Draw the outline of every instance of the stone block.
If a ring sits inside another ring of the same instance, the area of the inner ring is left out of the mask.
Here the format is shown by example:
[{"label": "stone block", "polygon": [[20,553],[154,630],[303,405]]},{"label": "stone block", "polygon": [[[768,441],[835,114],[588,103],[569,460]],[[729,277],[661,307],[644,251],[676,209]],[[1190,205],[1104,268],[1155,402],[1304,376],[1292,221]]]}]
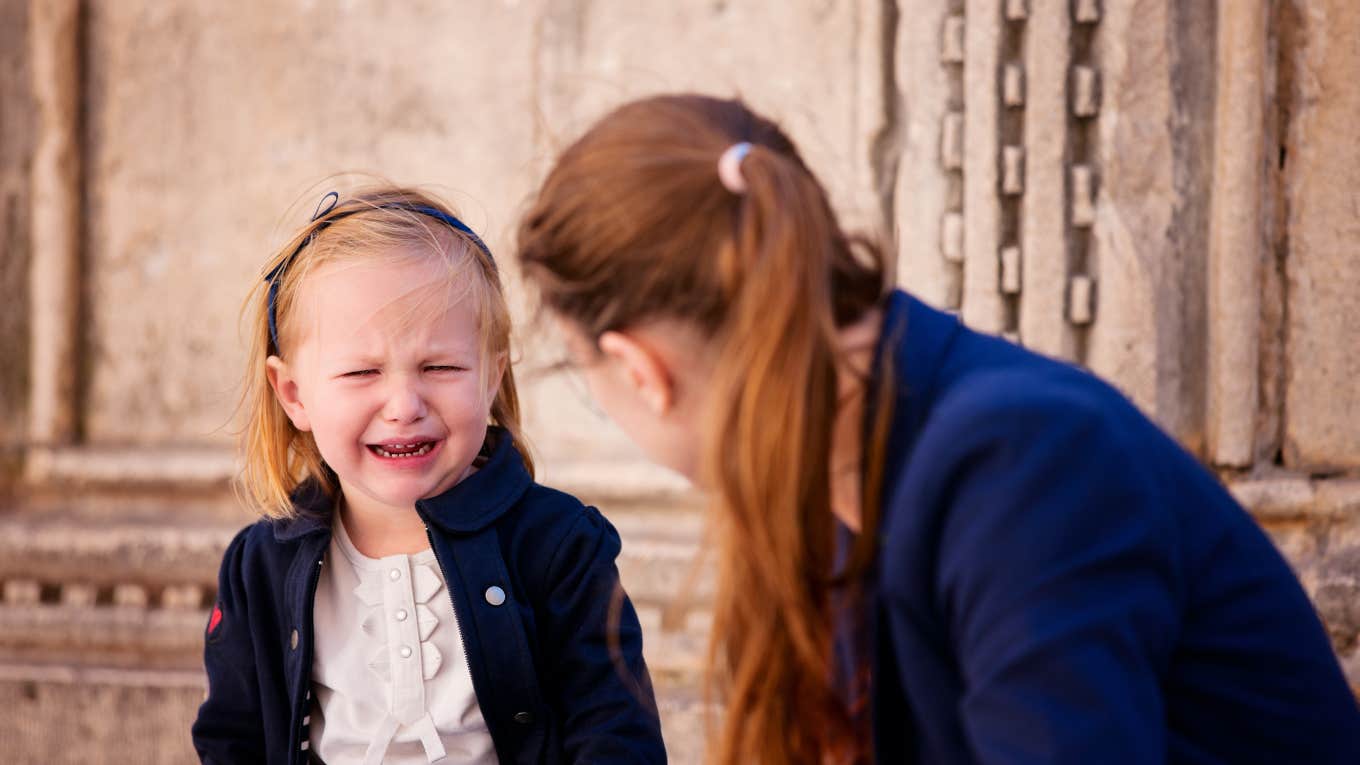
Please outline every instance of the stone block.
[{"label": "stone block", "polygon": [[1288,102],[1290,121],[1285,141],[1284,195],[1287,199],[1289,256],[1286,260],[1287,296],[1284,461],[1291,468],[1312,472],[1360,469],[1360,310],[1360,166],[1360,143],[1353,139],[1360,116],[1360,91],[1355,86],[1356,73],[1360,71],[1360,5],[1344,0],[1297,3],[1296,45],[1290,62],[1292,91],[1279,94]]},{"label": "stone block", "polygon": [[963,163],[962,59],[963,31],[962,16],[949,16],[944,2],[904,8],[897,21],[894,70],[887,74],[899,98],[897,134],[897,174],[893,195],[894,217],[892,224],[899,246],[898,282],[931,305],[956,308],[964,243],[964,231],[960,203],[951,201],[951,177],[958,179]]},{"label": "stone block", "polygon": [[[0,352],[7,361],[0,369],[0,446],[14,445],[23,441],[27,432],[29,381],[29,343],[30,321],[29,279],[30,254],[29,223],[30,211],[29,166],[35,143],[36,117],[31,91],[31,77],[27,41],[29,3],[15,0],[0,3],[0,307]],[[4,483],[4,466],[0,464],[0,486]]]},{"label": "stone block", "polygon": [[178,765],[196,760],[188,732],[204,694],[201,676],[192,676],[197,682],[182,682],[178,676],[170,680],[148,673],[132,673],[95,683],[75,672],[57,681],[6,677],[0,671],[0,705],[6,712],[0,716],[0,747],[6,762],[16,765],[34,765],[63,762],[76,762],[93,764],[134,763],[141,765]]},{"label": "stone block", "polygon": [[[1083,223],[1087,229],[1094,220],[1094,202],[1089,181],[1084,190],[1073,184],[1068,192],[1068,175],[1076,179],[1076,170],[1070,170],[1069,123],[1067,112],[1068,74],[1072,33],[1066,0],[1033,0],[1025,27],[1026,41],[1024,53],[1025,97],[1023,140],[1025,151],[1026,190],[1021,204],[1023,219],[1019,230],[1024,294],[1019,303],[1018,327],[1020,340],[1028,347],[1049,355],[1076,361],[1076,334],[1065,318],[1071,241],[1086,234],[1070,229]],[[1070,218],[1067,199],[1069,192],[1074,203]]]},{"label": "stone block", "polygon": [[[1177,147],[1184,138],[1177,125],[1206,118],[1204,98],[1190,99],[1200,81],[1213,79],[1206,69],[1191,67],[1207,29],[1211,34],[1213,17],[1185,23],[1177,3],[1158,0],[1138,3],[1078,3],[1074,28],[1095,36],[1102,93],[1099,116],[1092,121],[1092,157],[1098,200],[1093,209],[1087,273],[1100,282],[1098,308],[1086,338],[1086,365],[1115,384],[1159,424],[1192,447],[1202,424],[1199,413],[1203,382],[1204,330],[1195,308],[1203,289],[1206,249],[1195,246],[1193,231],[1201,223],[1207,202],[1202,190],[1210,180]],[[1081,176],[1074,175],[1074,205],[1083,205],[1090,198],[1080,186]]]}]

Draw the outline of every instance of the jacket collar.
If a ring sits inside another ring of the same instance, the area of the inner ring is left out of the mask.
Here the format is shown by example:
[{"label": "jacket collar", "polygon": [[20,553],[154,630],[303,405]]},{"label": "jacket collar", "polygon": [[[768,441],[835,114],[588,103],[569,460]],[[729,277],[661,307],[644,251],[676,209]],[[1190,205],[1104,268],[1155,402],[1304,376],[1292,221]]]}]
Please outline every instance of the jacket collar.
[{"label": "jacket collar", "polygon": [[[875,357],[873,379],[882,380],[882,365],[887,362],[892,364],[894,386],[897,390],[892,417],[896,422],[909,424],[907,431],[912,437],[924,422],[934,397],[936,382],[951,345],[961,331],[961,323],[956,316],[930,307],[918,299],[898,289],[889,295],[882,329]],[[872,420],[873,411],[866,411],[866,428]]]},{"label": "jacket collar", "polygon": [[471,533],[481,530],[495,521],[516,504],[532,483],[532,479],[508,432],[499,427],[491,427],[482,452],[487,455],[486,461],[477,471],[443,493],[434,497],[416,501],[416,509],[425,519],[452,533]]},{"label": "jacket collar", "polygon": [[[507,431],[500,427],[490,427],[482,451],[486,461],[477,471],[438,496],[416,501],[416,508],[423,518],[452,533],[471,533],[480,530],[495,521],[519,500],[532,481],[521,457]],[[291,495],[296,513],[293,517],[272,522],[274,535],[278,541],[290,541],[312,534],[330,530],[334,499],[323,490],[319,482],[313,480],[302,483]]]}]

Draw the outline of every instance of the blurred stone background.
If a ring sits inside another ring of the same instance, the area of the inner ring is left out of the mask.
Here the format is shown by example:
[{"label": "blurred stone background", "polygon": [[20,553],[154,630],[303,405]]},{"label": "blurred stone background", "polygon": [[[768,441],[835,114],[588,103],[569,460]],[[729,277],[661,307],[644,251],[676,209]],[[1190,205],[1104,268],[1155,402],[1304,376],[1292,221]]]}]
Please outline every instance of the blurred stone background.
[{"label": "blurred stone background", "polygon": [[[743,97],[787,126],[850,225],[891,236],[898,246],[898,282],[977,327],[1082,364],[1109,378],[1217,472],[1271,533],[1315,599],[1353,684],[1360,684],[1360,94],[1360,4],[1347,0],[482,0],[465,2],[350,0],[0,0],[0,561],[0,751],[7,762],[176,763],[194,760],[186,731],[202,694],[201,639],[221,548],[248,516],[232,495],[232,417],[243,354],[237,309],[268,255],[304,220],[336,172],[359,171],[440,191],[509,263],[515,219],[556,151],[611,105],[647,93],[688,88]],[[697,763],[704,739],[698,693],[705,624],[699,502],[675,477],[645,465],[569,380],[531,374],[553,351],[536,326],[522,325],[529,426],[545,479],[605,509],[624,535],[623,578],[641,610],[673,760]]]}]

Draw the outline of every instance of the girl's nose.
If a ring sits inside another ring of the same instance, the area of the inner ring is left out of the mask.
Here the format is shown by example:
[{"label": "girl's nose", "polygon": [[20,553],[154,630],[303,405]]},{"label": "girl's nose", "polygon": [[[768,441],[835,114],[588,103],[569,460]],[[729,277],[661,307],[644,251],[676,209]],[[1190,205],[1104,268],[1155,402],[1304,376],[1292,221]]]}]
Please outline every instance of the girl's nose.
[{"label": "girl's nose", "polygon": [[427,410],[426,403],[418,385],[406,378],[398,377],[392,381],[391,388],[388,393],[382,414],[385,420],[392,422],[412,422],[421,420],[426,416]]}]

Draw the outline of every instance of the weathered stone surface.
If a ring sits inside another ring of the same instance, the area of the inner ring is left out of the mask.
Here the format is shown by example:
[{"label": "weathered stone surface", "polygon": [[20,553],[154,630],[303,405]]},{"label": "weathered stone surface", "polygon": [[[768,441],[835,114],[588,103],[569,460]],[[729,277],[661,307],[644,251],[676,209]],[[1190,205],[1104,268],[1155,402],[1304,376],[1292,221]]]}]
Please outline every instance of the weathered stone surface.
[{"label": "weathered stone surface", "polygon": [[1261,275],[1266,253],[1264,203],[1265,165],[1260,158],[1265,146],[1269,46],[1267,30],[1268,8],[1260,3],[1219,5],[1215,158],[1208,277],[1208,388],[1206,438],[1208,457],[1217,465],[1249,467],[1254,459],[1255,418],[1259,384]]},{"label": "weathered stone surface", "polygon": [[997,114],[999,106],[996,80],[1000,62],[1002,20],[995,3],[988,0],[965,0],[965,56],[963,64],[963,85],[965,93],[964,124],[963,210],[964,222],[964,254],[962,296],[962,317],[969,325],[984,332],[999,334],[1005,327],[1003,302],[998,286],[998,255],[1002,241],[1001,203],[998,194],[1001,181],[998,160],[1001,149]]},{"label": "weathered stone surface", "polygon": [[1077,350],[1074,334],[1066,319],[1065,305],[1068,268],[1068,240],[1065,183],[1067,177],[1069,46],[1071,32],[1067,0],[1034,0],[1027,24],[1028,44],[1025,49],[1026,95],[1023,137],[1026,152],[1028,183],[1022,205],[1024,221],[1021,231],[1023,279],[1018,321],[1020,340],[1028,347],[1053,356],[1074,359]]},{"label": "weathered stone surface", "polygon": [[1360,107],[1360,90],[1354,86],[1360,67],[1360,5],[1346,0],[1312,0],[1291,3],[1297,29],[1297,45],[1292,51],[1292,92],[1279,94],[1289,103],[1290,125],[1286,141],[1285,193],[1288,201],[1288,312],[1284,455],[1285,465],[1307,471],[1360,468],[1360,305],[1360,142],[1353,140]]},{"label": "weathered stone surface", "polygon": [[0,730],[0,747],[6,762],[22,765],[63,762],[163,764],[176,765],[196,761],[188,731],[203,697],[202,676],[173,673],[80,673],[55,673],[45,680],[10,677],[0,668]]},{"label": "weathered stone surface", "polygon": [[1187,274],[1203,268],[1204,252],[1181,248],[1174,233],[1181,206],[1201,202],[1203,197],[1181,198],[1195,187],[1191,181],[1177,179],[1172,127],[1177,107],[1172,88],[1174,34],[1171,4],[1165,0],[1146,0],[1134,3],[1100,3],[1099,31],[1102,98],[1097,126],[1097,201],[1091,270],[1097,281],[1097,307],[1089,335],[1088,366],[1114,382],[1142,408],[1176,435],[1197,428],[1186,412],[1185,390],[1192,389],[1181,355],[1185,343],[1195,343],[1203,329],[1187,325],[1186,306],[1197,292],[1187,292]]},{"label": "weathered stone surface", "polygon": [[82,166],[78,123],[81,101],[81,59],[79,49],[80,3],[73,0],[31,3],[27,39],[32,75],[32,89],[37,124],[29,187],[31,193],[29,295],[32,307],[29,367],[29,441],[39,444],[65,444],[73,440],[78,430],[76,405],[77,387],[76,363],[78,342],[80,239],[82,234],[81,187]]},{"label": "weathered stone surface", "polygon": [[951,307],[951,296],[958,294],[964,235],[961,215],[952,223],[946,223],[946,213],[950,209],[948,173],[962,165],[962,113],[950,97],[950,69],[960,69],[960,64],[943,61],[942,31],[949,11],[946,3],[933,3],[921,8],[903,8],[897,27],[894,84],[900,94],[896,188],[893,197],[895,216],[893,223],[899,245],[898,276],[901,284],[928,303],[940,307]]},{"label": "weathered stone surface", "polygon": [[529,188],[535,111],[530,96],[534,4],[489,3],[455,7],[441,2],[328,4],[284,3],[253,14],[225,5],[133,1],[89,6],[87,150],[90,346],[87,434],[94,443],[222,443],[235,400],[242,356],[236,312],[267,256],[311,213],[316,199],[335,184],[321,180],[339,171],[364,170],[404,183],[429,184],[451,200],[497,251],[506,252],[513,211]]},{"label": "weathered stone surface", "polygon": [[[29,330],[30,314],[28,267],[30,263],[28,229],[30,211],[28,165],[34,142],[35,124],[30,88],[31,80],[26,44],[28,2],[24,0],[0,0],[0,306],[0,356],[11,361],[0,366],[0,450],[14,447],[23,441],[27,431]],[[0,487],[6,482],[4,460],[0,459]]]}]

